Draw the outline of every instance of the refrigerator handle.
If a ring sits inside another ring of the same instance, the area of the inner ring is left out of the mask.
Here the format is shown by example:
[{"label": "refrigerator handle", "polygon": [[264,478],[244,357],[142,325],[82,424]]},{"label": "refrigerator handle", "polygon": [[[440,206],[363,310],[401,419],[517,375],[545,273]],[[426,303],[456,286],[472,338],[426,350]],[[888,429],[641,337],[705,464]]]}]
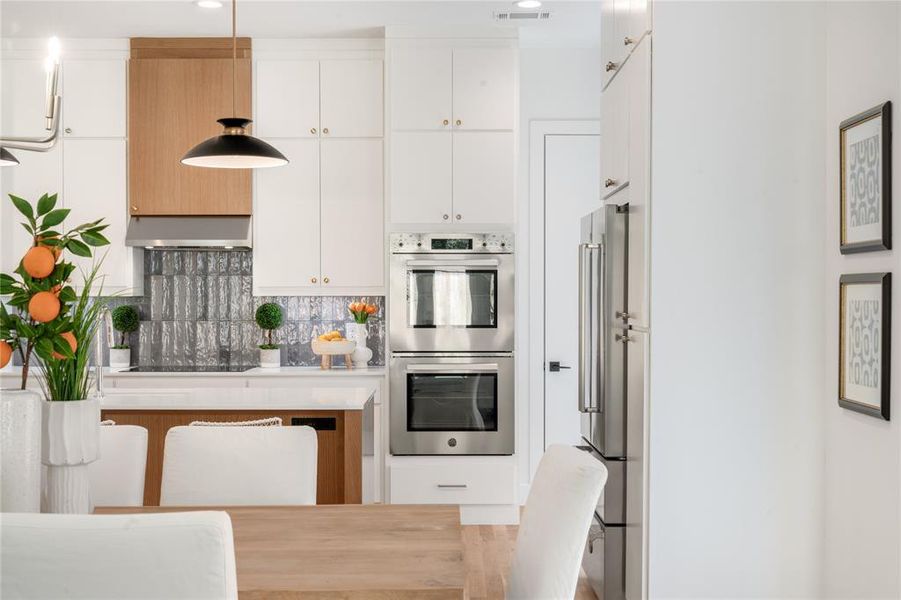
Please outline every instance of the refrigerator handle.
[{"label": "refrigerator handle", "polygon": [[598,297],[596,291],[598,283],[596,279],[598,258],[602,248],[600,244],[582,243],[579,248],[579,371],[578,410],[583,413],[597,412],[596,393],[597,384],[596,371],[596,353],[595,346],[599,333],[597,329],[597,309],[595,305]]}]

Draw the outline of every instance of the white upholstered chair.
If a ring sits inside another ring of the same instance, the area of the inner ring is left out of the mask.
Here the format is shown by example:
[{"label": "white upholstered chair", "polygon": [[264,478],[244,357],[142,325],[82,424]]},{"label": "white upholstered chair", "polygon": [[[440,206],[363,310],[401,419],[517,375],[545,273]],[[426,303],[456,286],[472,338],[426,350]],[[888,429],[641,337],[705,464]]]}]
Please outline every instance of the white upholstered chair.
[{"label": "white upholstered chair", "polygon": [[307,426],[269,427],[249,426],[180,426],[169,429],[165,442],[160,504],[164,506],[193,505],[219,506],[240,505],[311,505],[316,503],[317,457],[318,444],[315,430]]},{"label": "white upholstered chair", "polygon": [[148,440],[148,433],[145,428],[131,425],[113,425],[100,427],[100,458],[88,466],[92,502],[96,506],[143,506]]},{"label": "white upholstered chair", "polygon": [[507,598],[519,600],[530,599],[570,599],[574,597],[577,586],[583,552],[596,505],[607,479],[607,469],[587,453],[570,446],[554,445],[548,448],[541,460],[529,493],[518,532],[514,557],[507,583]]},{"label": "white upholstered chair", "polygon": [[56,600],[61,598],[98,600],[167,598],[171,600],[234,599],[238,598],[233,536],[230,518],[225,512],[198,511],[178,513],[130,515],[75,515],[2,513],[0,520],[0,597]]}]

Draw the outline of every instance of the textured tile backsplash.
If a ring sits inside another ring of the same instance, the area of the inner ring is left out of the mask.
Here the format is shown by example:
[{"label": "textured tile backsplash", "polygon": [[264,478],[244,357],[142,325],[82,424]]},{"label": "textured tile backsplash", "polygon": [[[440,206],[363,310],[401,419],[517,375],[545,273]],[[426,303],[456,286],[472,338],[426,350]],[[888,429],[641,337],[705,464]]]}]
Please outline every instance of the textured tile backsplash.
[{"label": "textured tile backsplash", "polygon": [[[273,335],[282,348],[282,365],[305,366],[318,364],[318,358],[311,352],[310,339],[333,328],[343,331],[345,322],[351,319],[346,305],[360,297],[332,296],[284,297],[253,297],[252,292],[252,250],[178,250],[144,250],[145,297],[110,299],[110,307],[126,304],[134,305],[141,314],[140,330],[129,336],[133,363],[141,365],[172,366],[258,365],[258,347],[263,335],[254,320],[255,309],[264,302],[275,302],[283,308],[285,322]],[[380,308],[378,314],[370,319],[368,345],[374,351],[370,365],[385,365],[384,297],[363,297]]]}]

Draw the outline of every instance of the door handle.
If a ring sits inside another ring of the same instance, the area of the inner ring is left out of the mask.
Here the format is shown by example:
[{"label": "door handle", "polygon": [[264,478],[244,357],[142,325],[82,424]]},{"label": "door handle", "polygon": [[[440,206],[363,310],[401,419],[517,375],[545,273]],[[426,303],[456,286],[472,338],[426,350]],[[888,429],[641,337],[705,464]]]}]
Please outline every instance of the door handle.
[{"label": "door handle", "polygon": [[572,368],[569,366],[563,365],[558,361],[550,361],[548,364],[548,370],[551,372],[558,372],[562,370],[567,370]]}]

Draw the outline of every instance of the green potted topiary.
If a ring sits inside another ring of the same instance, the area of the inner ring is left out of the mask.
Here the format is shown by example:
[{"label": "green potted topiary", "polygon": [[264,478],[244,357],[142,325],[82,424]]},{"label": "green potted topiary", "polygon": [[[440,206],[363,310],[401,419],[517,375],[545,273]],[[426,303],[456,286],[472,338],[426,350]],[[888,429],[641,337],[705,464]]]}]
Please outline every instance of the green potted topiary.
[{"label": "green potted topiary", "polygon": [[273,343],[273,331],[283,324],[283,315],[281,307],[277,304],[273,303],[265,303],[259,306],[255,314],[255,320],[259,327],[263,330],[264,342],[259,345],[260,351],[260,366],[263,368],[276,368],[280,367],[280,349],[278,345]]},{"label": "green potted topiary", "polygon": [[119,342],[114,344],[110,347],[109,364],[110,368],[115,369],[126,369],[130,367],[131,363],[130,348],[127,342],[127,335],[139,329],[140,317],[136,309],[130,305],[122,305],[113,310],[111,314],[112,328],[119,333]]}]

